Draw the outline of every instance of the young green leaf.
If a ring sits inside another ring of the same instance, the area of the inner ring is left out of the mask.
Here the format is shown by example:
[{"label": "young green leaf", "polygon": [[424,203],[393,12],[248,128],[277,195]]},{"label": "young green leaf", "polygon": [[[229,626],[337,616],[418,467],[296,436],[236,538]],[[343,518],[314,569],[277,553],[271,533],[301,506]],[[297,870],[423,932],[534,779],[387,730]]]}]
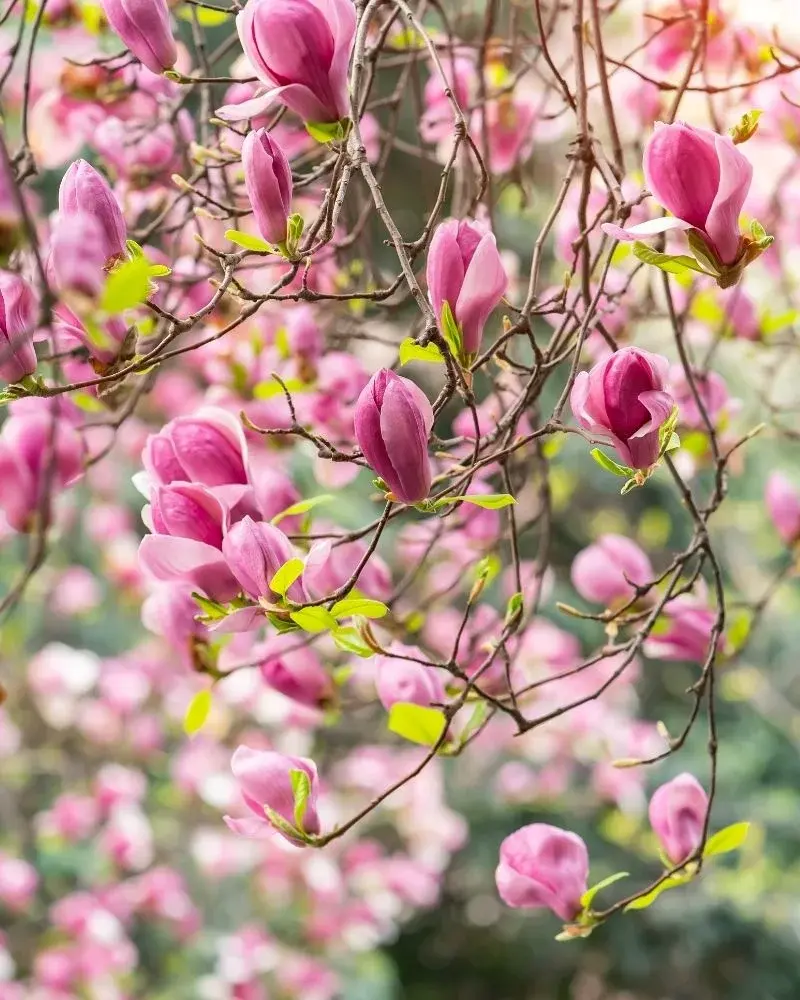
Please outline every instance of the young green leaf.
[{"label": "young green leaf", "polygon": [[463,353],[463,340],[462,333],[456,321],[451,308],[449,302],[445,301],[443,305],[440,320],[440,330],[454,357],[458,359],[462,357]]},{"label": "young green leaf", "polygon": [[284,385],[286,390],[291,393],[306,392],[311,390],[312,386],[297,378],[283,379],[283,386],[273,378],[255,384],[253,391],[253,398],[259,400],[264,400],[273,398],[284,395]]},{"label": "young green leaf", "polygon": [[233,12],[221,10],[213,10],[208,7],[202,7],[198,5],[191,6],[187,5],[178,9],[177,16],[181,19],[191,23],[196,18],[198,24],[203,27],[215,27],[227,23]]},{"label": "young green leaf", "polygon": [[730,852],[738,849],[743,845],[748,835],[750,822],[738,822],[723,828],[708,839],[702,856],[706,858]]},{"label": "young green leaf", "polygon": [[294,799],[294,816],[295,824],[298,830],[304,830],[304,820],[311,788],[310,780],[308,774],[303,770],[293,768],[290,772],[290,778]]},{"label": "young green leaf", "polygon": [[100,309],[107,314],[116,315],[142,304],[147,298],[150,292],[149,264],[143,256],[137,256],[118,265],[107,277],[100,299]]},{"label": "young green leaf", "polygon": [[316,141],[324,144],[336,141],[343,141],[349,132],[351,123],[348,118],[343,120],[331,123],[322,123],[306,122],[305,126],[306,130]]},{"label": "young green leaf", "polygon": [[322,504],[329,503],[337,498],[331,494],[323,494],[300,501],[288,507],[277,514],[271,519],[271,523],[275,525],[279,524],[284,518],[305,513]]},{"label": "young green leaf", "polygon": [[206,724],[212,705],[212,698],[211,691],[206,689],[199,692],[192,698],[186,711],[183,724],[184,731],[190,736],[196,734]]},{"label": "young green leaf", "polygon": [[317,633],[337,628],[337,621],[325,608],[317,606],[300,609],[290,613],[290,617],[302,630],[313,633]]},{"label": "young green leaf", "polygon": [[437,743],[442,735],[446,726],[446,720],[444,714],[439,709],[402,702],[396,702],[390,709],[387,729],[411,742],[431,747]]},{"label": "young green leaf", "polygon": [[336,646],[343,651],[352,653],[362,658],[369,658],[375,655],[375,651],[365,643],[359,632],[355,627],[339,627],[331,631],[331,636]]},{"label": "young green leaf", "polygon": [[595,448],[590,451],[590,455],[599,466],[605,470],[615,475],[622,477],[631,477],[633,470],[618,464],[598,448]]},{"label": "young green leaf", "polygon": [[404,365],[411,361],[419,361],[431,363],[442,363],[444,358],[438,346],[434,343],[430,343],[424,347],[418,345],[413,338],[407,337],[401,343],[399,349],[399,354],[400,364]]},{"label": "young green leaf", "polygon": [[227,609],[219,603],[209,599],[198,593],[194,592],[191,595],[195,602],[207,618],[214,620],[220,620],[226,617],[228,613]]},{"label": "young green leaf", "polygon": [[388,612],[388,607],[380,601],[358,597],[349,597],[339,601],[332,607],[331,614],[337,618],[360,616],[371,619],[384,617]]},{"label": "young green leaf", "polygon": [[645,909],[649,907],[664,892],[684,884],[691,880],[691,876],[684,876],[676,875],[666,879],[658,885],[650,892],[634,900],[626,905],[623,912]]},{"label": "young green leaf", "polygon": [[225,230],[225,239],[244,249],[256,252],[267,253],[274,253],[275,249],[272,245],[260,238],[252,235],[248,233],[233,229]]},{"label": "young green leaf", "polygon": [[282,565],[275,574],[269,584],[271,590],[284,598],[291,585],[298,579],[302,573],[304,568],[304,564],[302,560],[298,558],[293,558]]},{"label": "young green leaf", "polygon": [[624,878],[629,876],[629,872],[618,872],[604,879],[587,889],[581,897],[580,901],[584,910],[588,910],[597,893],[608,886]]},{"label": "young green leaf", "polygon": [[511,494],[487,494],[485,495],[473,494],[448,498],[448,502],[459,501],[486,509],[501,509],[510,505],[516,504],[516,500]]},{"label": "young green leaf", "polygon": [[633,248],[634,256],[643,262],[658,267],[668,273],[676,275],[681,275],[691,271],[704,274],[708,273],[693,257],[686,255],[670,255],[658,252],[641,242],[635,242]]}]

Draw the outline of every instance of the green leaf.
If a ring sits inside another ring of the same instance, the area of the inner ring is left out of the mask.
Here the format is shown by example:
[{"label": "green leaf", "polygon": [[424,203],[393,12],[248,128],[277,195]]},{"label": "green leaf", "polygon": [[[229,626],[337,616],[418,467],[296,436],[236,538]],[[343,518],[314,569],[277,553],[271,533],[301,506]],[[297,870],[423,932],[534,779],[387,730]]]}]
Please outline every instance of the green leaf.
[{"label": "green leaf", "polygon": [[184,716],[183,727],[187,735],[194,735],[204,726],[209,716],[212,705],[212,696],[210,690],[206,689],[197,693],[191,700]]},{"label": "green leaf", "polygon": [[290,613],[290,617],[302,630],[313,633],[317,633],[336,628],[338,624],[336,620],[325,608],[317,606],[300,609]]},{"label": "green leaf", "polygon": [[311,789],[311,783],[308,774],[303,770],[293,768],[290,772],[290,777],[294,799],[294,814],[295,824],[298,830],[304,831],[304,820]]},{"label": "green leaf", "polygon": [[117,266],[107,277],[100,299],[100,309],[106,313],[116,315],[142,304],[147,298],[150,292],[149,265],[144,257],[134,257]]},{"label": "green leaf", "polygon": [[687,241],[696,261],[704,268],[705,272],[713,276],[718,276],[720,272],[720,265],[713,252],[703,237],[696,230],[689,230],[686,235]]},{"label": "green leaf", "polygon": [[634,242],[633,252],[636,258],[647,264],[658,267],[668,273],[676,275],[686,274],[687,270],[705,274],[707,273],[694,258],[687,255],[670,255],[658,252],[641,242]]},{"label": "green leaf", "polygon": [[510,597],[507,603],[504,624],[508,625],[520,617],[524,609],[524,600],[522,592],[517,592]]},{"label": "green leaf", "polygon": [[[259,400],[264,400],[284,395],[284,389],[279,382],[274,379],[268,379],[255,385],[253,389],[253,398]],[[311,385],[295,378],[282,380],[287,391],[291,393],[306,392],[312,389]]]},{"label": "green leaf", "polygon": [[632,476],[633,470],[617,463],[598,448],[595,448],[590,451],[590,455],[599,466],[605,470],[615,475],[626,478]]},{"label": "green leaf", "polygon": [[645,909],[649,907],[664,892],[684,884],[691,880],[691,876],[672,876],[659,884],[650,892],[632,901],[624,908],[624,912]]},{"label": "green leaf", "polygon": [[455,319],[449,302],[445,301],[442,307],[440,322],[440,330],[452,353],[455,358],[460,359],[463,354],[463,338],[461,330]]},{"label": "green leaf", "polygon": [[172,273],[171,269],[165,265],[159,264],[149,264],[148,269],[148,273],[151,278],[157,277],[161,277],[169,275]]},{"label": "green leaf", "polygon": [[764,336],[768,336],[794,325],[800,318],[800,312],[793,310],[786,311],[778,314],[772,314],[768,309],[762,318],[761,325]]},{"label": "green leaf", "polygon": [[220,620],[227,617],[228,612],[225,606],[205,597],[199,593],[193,592],[191,595],[198,606],[203,612],[206,617],[215,620]]},{"label": "green leaf", "polygon": [[396,702],[390,709],[387,729],[411,742],[431,747],[439,741],[446,727],[446,719],[442,711],[435,708],[417,705],[412,703]]},{"label": "green leaf", "polygon": [[331,609],[331,614],[337,618],[359,616],[372,619],[384,617],[389,611],[388,607],[380,601],[366,598],[351,597],[338,601]]},{"label": "green leaf", "polygon": [[279,512],[271,520],[272,525],[276,525],[282,520],[287,517],[302,514],[307,512],[319,505],[331,502],[337,498],[333,495],[329,494],[323,494],[300,501]]},{"label": "green leaf", "polygon": [[197,23],[204,27],[215,27],[227,23],[232,15],[230,11],[217,10],[213,10],[206,7],[194,6],[185,6],[178,9],[177,16],[181,19],[191,23],[196,19]]},{"label": "green leaf", "polygon": [[738,849],[744,844],[749,832],[750,822],[739,822],[728,826],[719,831],[709,838],[704,848],[703,857],[706,858],[730,852]]},{"label": "green leaf", "polygon": [[452,500],[458,500],[487,509],[500,509],[517,503],[516,499],[511,494],[497,494],[477,495],[473,494],[450,498]]},{"label": "green leaf", "polygon": [[129,238],[126,242],[126,247],[133,258],[134,257],[143,257],[144,253],[143,248],[135,241]]},{"label": "green leaf", "polygon": [[622,487],[620,491],[620,495],[625,496],[634,489],[644,485],[635,478],[629,478],[626,482]]},{"label": "green leaf", "polygon": [[352,627],[339,627],[331,631],[331,636],[336,646],[340,649],[366,659],[375,655],[375,651],[365,643],[360,633],[356,628]]},{"label": "green leaf", "polygon": [[306,130],[316,141],[324,144],[336,141],[343,141],[349,132],[350,128],[350,123],[349,119],[341,119],[343,120],[331,123],[322,123],[306,122],[305,125]]},{"label": "green leaf", "polygon": [[444,358],[438,346],[434,343],[429,343],[426,347],[419,346],[412,337],[407,337],[401,343],[399,349],[399,354],[400,364],[404,365],[411,361],[420,361],[430,363],[442,363]]},{"label": "green leaf", "polygon": [[274,253],[275,249],[272,245],[259,237],[254,236],[248,233],[233,229],[225,230],[224,236],[227,240],[245,249],[257,252],[270,253]]},{"label": "green leaf", "polygon": [[729,130],[730,135],[734,144],[740,144],[750,139],[757,131],[759,120],[763,112],[757,108],[743,113],[738,123]]},{"label": "green leaf", "polygon": [[753,618],[752,612],[747,609],[743,609],[735,614],[725,636],[727,651],[730,653],[734,653],[742,647],[748,638],[751,630]]},{"label": "green leaf", "polygon": [[580,899],[581,904],[584,910],[588,909],[597,893],[608,886],[624,878],[629,876],[629,872],[618,872],[607,877],[586,890],[583,894]]},{"label": "green leaf", "polygon": [[462,746],[466,743],[473,734],[479,730],[488,715],[489,707],[488,702],[481,700],[476,703],[472,713],[469,719],[461,731],[460,736],[460,742]]},{"label": "green leaf", "polygon": [[94,413],[105,412],[106,408],[102,402],[96,397],[87,392],[78,391],[70,395],[70,397],[77,407],[85,412]]},{"label": "green leaf", "polygon": [[303,843],[311,843],[310,839],[303,831],[296,828],[277,812],[264,804],[264,811],[269,821],[274,827],[282,832],[292,842],[299,845]]},{"label": "green leaf", "polygon": [[269,586],[272,591],[284,597],[291,586],[298,579],[302,573],[304,568],[304,564],[302,560],[298,558],[294,558],[289,560],[281,566],[269,582]]},{"label": "green leaf", "polygon": [[487,586],[497,577],[502,568],[502,562],[496,554],[490,553],[479,561],[473,568],[474,580],[483,579]]}]

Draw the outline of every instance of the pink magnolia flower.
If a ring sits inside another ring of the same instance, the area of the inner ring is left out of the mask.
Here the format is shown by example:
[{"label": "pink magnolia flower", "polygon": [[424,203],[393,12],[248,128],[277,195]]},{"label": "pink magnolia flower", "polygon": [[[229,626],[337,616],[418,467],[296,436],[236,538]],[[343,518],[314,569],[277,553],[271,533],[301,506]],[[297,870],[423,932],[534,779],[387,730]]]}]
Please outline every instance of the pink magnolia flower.
[{"label": "pink magnolia flower", "polygon": [[[310,788],[301,832],[312,835],[320,833],[320,823],[317,811],[318,781],[316,765],[310,759],[288,756],[272,751],[259,751],[246,746],[239,746],[232,757],[231,767],[246,805],[253,816],[241,819],[225,816],[224,820],[231,830],[245,837],[261,837],[274,828],[265,809],[271,810],[292,827],[296,828],[295,801],[291,775],[292,770],[303,772],[309,778]],[[274,827],[287,839],[296,843],[303,843],[278,827]]]},{"label": "pink magnolia flower", "polygon": [[259,649],[259,656],[263,657],[259,666],[261,676],[267,685],[292,700],[312,708],[325,707],[334,697],[334,685],[332,677],[324,667],[317,653],[298,639],[294,632],[271,636]]},{"label": "pink magnolia flower", "polygon": [[570,401],[573,413],[581,426],[591,434],[613,445],[622,461],[632,469],[646,469],[657,461],[660,451],[660,428],[672,412],[674,400],[665,387],[669,363],[664,357],[632,347],[625,347],[597,364],[588,372],[579,373],[573,386]]},{"label": "pink magnolia flower", "polygon": [[694,776],[688,773],[683,773],[660,787],[654,792],[649,805],[649,820],[667,858],[674,864],[684,861],[694,853],[701,843],[708,805],[707,794]]},{"label": "pink magnolia flower", "polygon": [[154,532],[142,539],[139,548],[139,561],[146,573],[157,580],[180,582],[199,590],[215,600],[224,601],[232,599],[240,588],[225,559],[222,549],[223,534],[229,522],[229,511],[209,488],[195,483],[172,483],[167,486],[158,486],[152,491],[152,504],[143,510],[143,519]]},{"label": "pink magnolia flower", "polygon": [[[425,85],[423,96],[425,109],[420,122],[420,135],[424,142],[436,143],[454,133],[454,119],[452,106],[446,92],[446,85],[437,69],[433,69]],[[443,65],[449,86],[463,112],[467,109],[472,94],[476,88],[477,76],[473,59],[465,55],[457,55],[444,61]]]},{"label": "pink magnolia flower", "polygon": [[433,410],[425,394],[411,381],[387,369],[383,369],[374,375],[359,397],[355,412],[355,435],[364,456],[372,468],[385,482],[398,501],[410,504],[423,500],[428,494],[432,476],[428,451],[428,440],[433,424]]},{"label": "pink magnolia flower", "polygon": [[38,313],[38,298],[32,286],[19,275],[0,270],[0,377],[11,383],[17,382],[36,371],[37,362],[33,339],[34,329]]},{"label": "pink magnolia flower", "polygon": [[32,901],[36,891],[39,879],[35,869],[25,860],[0,853],[0,901],[8,907],[15,910],[25,910]]},{"label": "pink magnolia flower", "polygon": [[242,160],[247,193],[259,232],[264,239],[274,244],[284,243],[287,236],[287,221],[291,208],[293,186],[291,169],[286,155],[281,147],[264,127],[248,133],[242,146]]},{"label": "pink magnolia flower", "polygon": [[517,908],[549,908],[565,922],[572,921],[582,909],[580,900],[587,887],[589,860],[586,845],[578,835],[547,824],[536,823],[521,828],[506,838],[500,847],[500,862],[496,871],[498,893],[507,905]]},{"label": "pink magnolia flower", "polygon": [[176,481],[192,481],[211,487],[233,484],[243,485],[248,483],[248,451],[242,424],[222,407],[201,407],[192,414],[177,417],[164,426],[157,434],[149,436],[142,454],[142,459],[148,480],[158,484],[167,484]]},{"label": "pink magnolia flower", "polygon": [[278,100],[309,123],[333,123],[347,117],[350,111],[347,76],[356,23],[355,9],[350,0],[255,0],[237,15],[237,30],[245,53],[258,78],[272,90],[243,103],[223,106],[216,113],[226,121],[239,121],[256,117]]},{"label": "pink magnolia flower", "polygon": [[653,579],[654,573],[648,557],[635,542],[623,535],[607,534],[577,554],[572,564],[571,577],[573,585],[580,595],[585,599],[608,607],[616,602],[627,603],[635,594],[634,585],[644,585]]},{"label": "pink magnolia flower", "polygon": [[[230,570],[246,594],[254,599],[274,597],[269,583],[281,567],[293,557],[294,551],[290,541],[279,528],[267,522],[256,522],[247,515],[226,533],[222,546],[223,554]],[[299,584],[294,583],[288,592],[299,599],[302,592]]]},{"label": "pink magnolia flower", "polygon": [[127,229],[121,210],[105,178],[85,160],[80,159],[71,164],[63,177],[59,190],[59,212],[62,217],[71,217],[89,215],[95,219],[102,241],[103,260],[108,263],[126,254]]},{"label": "pink magnolia flower", "polygon": [[752,164],[729,137],[679,122],[672,124],[658,124],[645,149],[644,158],[645,181],[655,200],[670,212],[672,216],[652,220],[627,229],[607,223],[603,227],[605,232],[618,239],[628,241],[651,237],[670,230],[695,230],[702,238],[711,254],[720,265],[732,265],[739,258],[742,242],[739,226],[739,217],[752,180]]},{"label": "pink magnolia flower", "polygon": [[[351,578],[367,551],[366,545],[361,539],[334,546],[331,539],[321,539],[313,544],[306,557],[302,577],[302,585],[308,599],[312,601],[320,599],[338,590]],[[391,575],[386,563],[374,552],[358,577],[357,588],[367,596],[379,600],[387,597],[391,590]]]},{"label": "pink magnolia flower", "polygon": [[452,219],[442,223],[437,227],[430,245],[426,272],[430,299],[438,322],[442,323],[442,312],[445,302],[449,304],[452,314],[462,333],[464,350],[467,355],[475,354],[479,350],[484,326],[490,314],[499,303],[506,290],[508,279],[497,248],[494,235],[472,221]]},{"label": "pink magnolia flower", "polygon": [[773,472],[768,479],[765,492],[765,502],[771,519],[779,535],[787,545],[791,545],[800,538],[800,491],[782,472]]},{"label": "pink magnolia flower", "polygon": [[58,401],[31,399],[15,404],[0,433],[0,506],[10,526],[18,532],[31,531],[42,505],[46,513],[49,506],[45,489],[53,496],[82,476],[85,449],[83,437],[67,417],[66,410]]},{"label": "pink magnolia flower", "polygon": [[[693,373],[694,384],[711,424],[716,427],[730,416],[732,404],[724,377],[713,371]],[[691,386],[682,365],[676,364],[670,368],[669,377],[670,389],[680,412],[680,421],[684,426],[704,432],[707,428]]]},{"label": "pink magnolia flower", "polygon": [[[533,149],[537,115],[537,104],[542,99],[522,94],[507,94],[486,103],[485,116],[489,155],[488,166],[492,173],[500,175],[508,173],[517,165],[528,159]],[[471,126],[474,133],[480,135],[484,126],[484,109],[476,109],[472,114]],[[481,140],[477,145],[481,149]]]},{"label": "pink magnolia flower", "polygon": [[171,29],[169,10],[166,0],[102,0],[103,9],[111,27],[129,49],[147,69],[156,74],[173,67],[177,59],[177,50]]},{"label": "pink magnolia flower", "polygon": [[708,653],[711,633],[718,614],[708,603],[704,596],[692,594],[682,594],[668,603],[663,610],[665,625],[664,630],[650,636],[644,643],[644,652],[650,658],[671,661],[682,661],[700,664],[704,662]]},{"label": "pink magnolia flower", "polygon": [[[433,705],[442,705],[447,702],[446,687],[446,674],[434,667],[415,661],[429,659],[418,647],[408,646],[395,641],[390,647],[387,655],[378,656],[374,660],[376,688],[380,702],[387,711],[397,702],[411,703],[427,707]],[[402,657],[412,657],[415,659],[406,659]]]}]

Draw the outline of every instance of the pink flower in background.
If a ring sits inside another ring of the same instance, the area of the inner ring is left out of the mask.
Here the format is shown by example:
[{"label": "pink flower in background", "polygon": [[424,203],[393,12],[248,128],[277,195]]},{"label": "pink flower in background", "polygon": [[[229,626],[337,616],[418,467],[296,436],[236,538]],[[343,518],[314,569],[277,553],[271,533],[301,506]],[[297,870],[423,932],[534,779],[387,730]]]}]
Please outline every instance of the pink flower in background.
[{"label": "pink flower in background", "polygon": [[662,611],[664,627],[656,629],[644,642],[644,652],[649,658],[673,661],[685,661],[702,665],[708,655],[711,633],[717,618],[717,611],[708,605],[706,597],[690,593],[681,595],[669,601]]},{"label": "pink flower in background", "polygon": [[4,853],[0,853],[0,902],[11,909],[19,911],[27,909],[32,902],[39,882],[39,878],[33,866],[23,859],[10,856]]},{"label": "pink flower in background", "polygon": [[37,320],[39,304],[35,290],[24,278],[10,272],[0,271],[0,377],[9,382],[19,382],[22,378],[35,372],[37,364],[35,349],[33,343],[34,327]]},{"label": "pink flower in background", "polygon": [[765,492],[765,501],[769,515],[779,535],[787,545],[791,545],[800,538],[800,491],[782,472],[773,472],[768,479]]},{"label": "pink flower in background", "polygon": [[627,537],[613,534],[602,535],[594,544],[578,553],[572,563],[571,576],[573,585],[580,595],[588,600],[608,607],[616,602],[626,603],[635,596],[635,585],[644,585],[653,579],[654,573],[648,557],[636,543]]},{"label": "pink flower in background", "polygon": [[437,668],[418,661],[430,659],[419,648],[396,642],[389,647],[388,655],[377,656],[374,660],[376,690],[381,703],[387,711],[397,702],[411,703],[427,707],[433,705],[441,706],[447,703],[446,684],[447,674]]}]

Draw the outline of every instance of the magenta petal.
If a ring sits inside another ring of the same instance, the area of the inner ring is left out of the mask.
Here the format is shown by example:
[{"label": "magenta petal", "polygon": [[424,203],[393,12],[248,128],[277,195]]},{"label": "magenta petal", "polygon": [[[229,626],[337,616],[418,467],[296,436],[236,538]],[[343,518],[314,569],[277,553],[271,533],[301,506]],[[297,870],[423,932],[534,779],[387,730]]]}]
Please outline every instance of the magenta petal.
[{"label": "magenta petal", "polygon": [[455,314],[462,328],[465,351],[469,354],[479,351],[484,326],[489,315],[499,303],[507,287],[508,279],[493,234],[488,233],[483,236],[467,267],[455,310]]},{"label": "magenta petal", "polygon": [[381,435],[394,471],[393,481],[389,483],[398,500],[408,503],[414,503],[426,498],[431,482],[431,471],[427,447],[428,435],[420,412],[410,399],[407,390],[397,380],[387,384],[380,416]]},{"label": "magenta petal", "polygon": [[720,166],[720,176],[718,189],[706,221],[705,230],[713,243],[723,263],[731,263],[737,256],[740,242],[739,217],[752,180],[753,169],[752,165],[727,136],[716,136],[716,148]]},{"label": "magenta petal", "polygon": [[216,116],[227,122],[237,122],[256,118],[266,113],[272,105],[279,102],[280,96],[279,91],[283,88],[275,88],[243,102],[222,106],[216,110]]}]

